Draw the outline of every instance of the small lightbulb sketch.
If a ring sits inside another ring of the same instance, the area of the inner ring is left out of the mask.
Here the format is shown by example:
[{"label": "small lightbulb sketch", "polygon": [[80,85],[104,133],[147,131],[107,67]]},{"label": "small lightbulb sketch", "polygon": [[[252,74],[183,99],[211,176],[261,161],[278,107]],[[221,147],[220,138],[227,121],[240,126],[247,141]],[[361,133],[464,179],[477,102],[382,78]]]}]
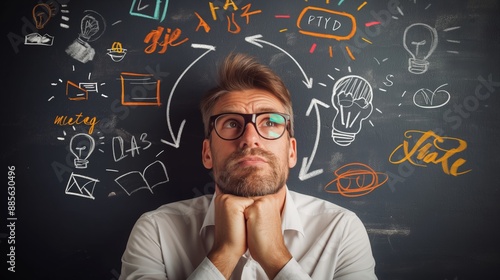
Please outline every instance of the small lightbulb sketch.
[{"label": "small lightbulb sketch", "polygon": [[428,69],[430,63],[426,60],[429,58],[436,48],[438,43],[438,35],[436,30],[430,26],[422,23],[416,23],[407,27],[404,32],[403,39],[404,48],[411,56],[408,61],[409,66],[408,67],[409,72],[415,74],[424,74]]},{"label": "small lightbulb sketch", "polygon": [[85,133],[80,133],[75,135],[71,138],[69,147],[71,152],[75,157],[74,162],[75,168],[82,169],[86,169],[89,162],[88,159],[94,150],[95,144],[95,140],[89,135]]},{"label": "small lightbulb sketch", "polygon": [[42,3],[38,3],[40,4],[35,5],[32,11],[32,15],[35,22],[35,27],[38,29],[43,29],[45,26],[53,16],[53,8],[48,4]]},{"label": "small lightbulb sketch", "polygon": [[93,60],[95,54],[95,50],[91,47],[89,43],[98,39],[104,32],[106,28],[106,23],[103,17],[98,13],[94,11],[90,10],[86,10],[84,16],[81,21],[81,31],[77,39],[75,39],[71,45],[66,48],[66,53],[75,59],[83,63]]},{"label": "small lightbulb sketch", "polygon": [[355,75],[348,75],[338,80],[333,87],[332,104],[337,111],[332,124],[332,137],[334,142],[341,146],[347,146],[351,144],[361,129],[363,121],[371,115],[373,108],[372,102],[373,96],[372,86],[363,78]]}]

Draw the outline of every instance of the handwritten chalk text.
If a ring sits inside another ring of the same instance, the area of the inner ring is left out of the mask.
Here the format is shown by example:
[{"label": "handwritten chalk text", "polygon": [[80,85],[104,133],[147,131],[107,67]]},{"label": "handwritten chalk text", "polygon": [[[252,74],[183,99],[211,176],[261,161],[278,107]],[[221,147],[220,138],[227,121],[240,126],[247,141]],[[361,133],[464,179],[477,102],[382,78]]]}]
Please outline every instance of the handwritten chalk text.
[{"label": "handwritten chalk text", "polygon": [[82,124],[90,126],[88,133],[92,135],[95,126],[98,122],[96,118],[97,117],[82,117],[84,113],[80,113],[75,115],[76,118],[71,117],[67,116],[56,116],[54,122],[55,125],[66,126],[78,125]]},{"label": "handwritten chalk text", "polygon": [[[415,130],[410,130],[405,132],[405,137],[409,140],[405,140],[389,155],[389,161],[394,164],[400,164],[406,161],[416,166],[426,167],[426,163],[440,164],[445,174],[456,176],[464,174],[472,170],[458,171],[466,161],[465,159],[459,158],[453,161],[451,158],[463,151],[467,148],[467,143],[463,140],[456,138],[440,136],[431,130],[426,132]],[[412,148],[409,139],[413,138],[417,140]],[[403,152],[404,156],[399,160],[395,160],[396,156],[394,155],[399,155]]]}]

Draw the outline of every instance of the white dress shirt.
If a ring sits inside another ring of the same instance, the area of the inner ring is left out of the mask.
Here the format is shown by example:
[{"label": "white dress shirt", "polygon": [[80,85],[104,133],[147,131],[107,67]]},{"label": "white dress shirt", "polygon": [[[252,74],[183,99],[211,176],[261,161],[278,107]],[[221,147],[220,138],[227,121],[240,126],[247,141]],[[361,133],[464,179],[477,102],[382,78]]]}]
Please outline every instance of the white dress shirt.
[{"label": "white dress shirt", "polygon": [[[282,227],[285,244],[293,257],[278,274],[274,279],[327,279],[350,280],[377,279],[374,272],[375,263],[366,230],[359,218],[351,211],[324,200],[287,190],[282,219]],[[205,280],[225,279],[222,275],[206,256],[212,247],[214,236],[214,214],[213,195],[207,195],[163,205],[156,210],[143,214],[136,223],[131,232],[126,249],[122,257],[122,267],[120,280],[131,279],[201,279]],[[240,259],[230,279],[269,279],[264,271],[247,251]]]}]

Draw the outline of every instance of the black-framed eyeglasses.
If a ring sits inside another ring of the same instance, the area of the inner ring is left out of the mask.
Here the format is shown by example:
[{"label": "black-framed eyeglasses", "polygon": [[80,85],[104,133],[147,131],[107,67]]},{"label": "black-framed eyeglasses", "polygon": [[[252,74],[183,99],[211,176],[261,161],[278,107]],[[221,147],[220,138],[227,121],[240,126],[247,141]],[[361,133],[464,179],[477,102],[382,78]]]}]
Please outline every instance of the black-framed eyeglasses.
[{"label": "black-framed eyeglasses", "polygon": [[250,114],[234,113],[224,113],[211,116],[209,120],[209,127],[207,139],[213,129],[219,137],[225,140],[236,140],[244,134],[248,123],[252,123],[261,137],[265,139],[272,140],[280,138],[289,127],[290,116],[288,114],[273,112],[263,112],[259,113]]}]

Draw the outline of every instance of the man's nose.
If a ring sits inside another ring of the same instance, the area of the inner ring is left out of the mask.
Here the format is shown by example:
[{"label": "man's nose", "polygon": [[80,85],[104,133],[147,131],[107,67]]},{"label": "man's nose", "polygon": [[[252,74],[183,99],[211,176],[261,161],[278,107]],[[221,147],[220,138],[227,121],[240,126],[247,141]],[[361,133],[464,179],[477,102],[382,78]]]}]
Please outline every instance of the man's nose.
[{"label": "man's nose", "polygon": [[242,148],[246,146],[251,147],[260,146],[260,142],[261,138],[257,131],[255,125],[250,122],[246,124],[246,126],[245,130],[240,138],[240,148]]}]

